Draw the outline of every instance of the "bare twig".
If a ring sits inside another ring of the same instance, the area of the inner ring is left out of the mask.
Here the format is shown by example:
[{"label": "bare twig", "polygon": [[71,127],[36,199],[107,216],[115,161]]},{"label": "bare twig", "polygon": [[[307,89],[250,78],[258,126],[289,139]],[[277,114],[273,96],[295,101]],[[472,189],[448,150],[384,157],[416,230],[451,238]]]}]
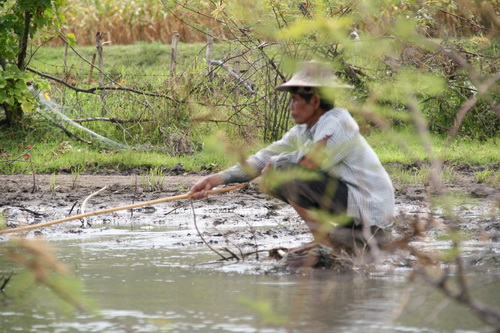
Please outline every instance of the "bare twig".
[{"label": "bare twig", "polygon": [[222,68],[227,71],[230,75],[237,79],[239,83],[243,85],[250,93],[259,95],[262,99],[266,97],[261,94],[260,94],[253,89],[254,84],[243,78],[232,70],[232,69],[225,65],[223,61],[221,61],[211,60],[210,63],[218,66]]},{"label": "bare twig", "polygon": [[80,123],[98,121],[104,121],[116,123],[124,123],[143,122],[149,122],[153,120],[149,119],[123,119],[111,117],[112,118],[104,117],[91,117],[91,118],[71,119],[71,122]]},{"label": "bare twig", "polygon": [[[3,166],[0,170],[2,170],[8,166],[22,158],[28,154],[35,146],[34,146],[30,148],[25,152],[16,158],[12,160],[8,160],[9,163]],[[8,161],[4,161],[2,162],[6,162]]]},{"label": "bare twig", "polygon": [[410,111],[416,128],[423,147],[428,157],[431,164],[430,183],[434,188],[437,193],[441,193],[442,187],[440,176],[441,163],[435,155],[433,149],[430,137],[430,134],[426,124],[425,119],[422,113],[418,107],[418,103],[414,95],[408,95],[408,108]]},{"label": "bare twig", "polygon": [[478,24],[471,20],[460,16],[450,12],[443,9],[439,9],[439,11],[451,16],[455,17],[470,24],[475,27],[484,30],[489,30],[491,29]]},{"label": "bare twig", "polygon": [[[244,255],[240,247],[235,244],[228,238],[226,234],[222,233],[221,231],[214,227],[215,230],[222,235],[223,235],[224,239],[238,250],[240,254],[242,259],[243,259]],[[232,256],[236,257],[238,261],[240,259],[235,255]],[[231,253],[233,252],[227,251]]]},{"label": "bare twig", "polygon": [[484,83],[480,84],[477,88],[477,93],[472,96],[462,105],[455,118],[455,122],[453,126],[449,132],[449,140],[451,141],[457,134],[461,126],[463,120],[468,112],[473,108],[477,101],[477,97],[484,94],[488,92],[491,87],[495,85],[500,78],[500,72],[495,75],[487,79]]},{"label": "bare twig", "polygon": [[441,276],[437,278],[433,278],[423,270],[419,270],[420,276],[422,276],[425,281],[451,299],[455,300],[457,302],[465,305],[478,315],[478,317],[486,323],[498,330],[500,329],[500,311],[489,305],[471,298],[468,291],[468,287],[466,283],[460,256],[455,261],[457,265],[459,275],[458,282],[459,290],[452,289],[449,283],[447,283],[449,279],[449,269],[445,269]]},{"label": "bare twig", "polygon": [[184,102],[173,98],[167,95],[155,93],[151,93],[138,90],[121,86],[108,86],[100,87],[102,86],[85,89],[79,88],[70,84],[63,80],[48,74],[41,72],[27,66],[27,70],[46,78],[50,79],[62,84],[71,89],[77,92],[88,93],[94,94],[98,91],[104,90],[119,91],[126,91],[148,96],[164,98],[180,104]]},{"label": "bare twig", "polygon": [[[59,38],[66,44],[68,44],[71,49],[78,57],[91,66],[91,68],[96,68],[99,72],[100,70],[94,63],[94,61],[91,63],[75,50],[67,41],[64,36],[60,35],[59,34]],[[103,72],[102,75],[106,76],[107,79],[114,83],[116,83],[113,79]],[[95,53],[94,54],[95,56]]]},{"label": "bare twig", "polygon": [[88,145],[92,145],[94,143],[91,141],[87,141],[81,138],[72,132],[70,131],[60,124],[47,117],[44,117],[55,126],[61,129],[67,136],[72,138],[78,141],[88,144]]},{"label": "bare twig", "polygon": [[33,181],[33,185],[31,193],[33,194],[36,190],[36,174],[34,166],[32,161],[31,154],[28,154],[29,158],[29,162],[32,170]]},{"label": "bare twig", "polygon": [[0,292],[4,293],[5,289],[6,286],[12,277],[13,273],[12,271],[8,277],[6,277],[2,276],[0,280],[0,281],[3,280],[2,286],[0,288]]},{"label": "bare twig", "polygon": [[240,261],[240,257],[237,255],[227,247],[224,247],[223,250],[224,250],[230,254],[231,254],[231,257],[228,259],[232,259],[233,258],[237,260],[238,261]]},{"label": "bare twig", "polygon": [[193,214],[193,219],[195,228],[199,236],[207,247],[212,251],[218,255],[224,260],[226,261],[230,259],[228,258],[227,258],[220,253],[209,245],[208,243],[204,238],[198,228],[196,220],[196,216],[193,204],[193,201],[191,201],[191,206]]},{"label": "bare twig", "polygon": [[[80,210],[81,210],[81,214],[85,214],[85,207],[88,201],[93,197],[97,195],[107,189],[107,185],[99,190],[89,195],[82,203]],[[86,217],[83,217],[82,222],[82,227],[85,228],[89,226],[91,226],[92,225],[88,222]]]}]

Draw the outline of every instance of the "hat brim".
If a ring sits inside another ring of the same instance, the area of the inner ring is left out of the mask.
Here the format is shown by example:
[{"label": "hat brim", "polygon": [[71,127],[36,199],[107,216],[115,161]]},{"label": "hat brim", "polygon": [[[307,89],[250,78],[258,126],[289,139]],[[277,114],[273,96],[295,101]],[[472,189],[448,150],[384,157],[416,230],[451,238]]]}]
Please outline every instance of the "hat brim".
[{"label": "hat brim", "polygon": [[292,88],[297,87],[305,87],[324,88],[328,88],[349,89],[354,89],[354,86],[351,85],[334,82],[327,83],[323,84],[319,84],[303,82],[295,81],[291,80],[275,87],[274,89],[277,91],[291,91]]},{"label": "hat brim", "polygon": [[333,84],[310,84],[302,83],[286,82],[284,83],[279,85],[275,87],[274,86],[274,90],[279,91],[290,91],[293,89],[291,88],[300,87],[307,87],[320,88],[320,87],[324,88],[328,88],[349,89],[354,89],[354,86],[352,86],[348,84],[339,84],[341,83]]}]

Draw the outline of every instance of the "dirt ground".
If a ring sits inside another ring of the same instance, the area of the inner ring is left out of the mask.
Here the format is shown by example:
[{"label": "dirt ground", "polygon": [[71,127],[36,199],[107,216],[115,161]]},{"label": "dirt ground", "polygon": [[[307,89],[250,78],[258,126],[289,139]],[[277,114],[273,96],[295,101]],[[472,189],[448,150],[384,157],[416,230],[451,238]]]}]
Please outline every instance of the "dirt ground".
[{"label": "dirt ground", "polygon": [[[294,211],[288,205],[261,193],[256,182],[252,182],[248,188],[217,195],[198,201],[183,200],[95,216],[87,219],[93,230],[102,230],[106,228],[127,228],[141,230],[180,230],[172,235],[171,245],[181,247],[201,244],[205,241],[219,248],[229,246],[244,247],[256,249],[296,246],[310,240],[310,235]],[[177,195],[184,194],[195,181],[204,174],[183,173],[176,170],[176,175],[164,176],[162,190],[149,191],[147,179],[143,176],[131,174],[115,174],[81,175],[76,179],[70,174],[46,175],[0,175],[0,213],[9,227],[45,222],[85,212],[89,212]],[[495,185],[478,184],[474,177],[474,168],[467,167],[457,170],[456,182],[443,184],[443,192],[454,197],[452,220],[442,207],[431,211],[429,204],[430,191],[425,185],[413,185],[395,184],[397,219],[390,231],[396,237],[408,232],[411,222],[420,219],[426,222],[430,233],[437,233],[452,225],[470,232],[474,239],[488,239],[498,244],[500,237],[500,221],[499,217],[500,187]],[[82,233],[82,219],[41,229],[29,231],[27,235],[43,235],[50,236],[59,233]],[[88,197],[104,187],[103,191],[92,197]],[[206,237],[201,240],[196,230]],[[10,237],[1,234],[0,239]],[[87,202],[81,207],[86,198]]]}]

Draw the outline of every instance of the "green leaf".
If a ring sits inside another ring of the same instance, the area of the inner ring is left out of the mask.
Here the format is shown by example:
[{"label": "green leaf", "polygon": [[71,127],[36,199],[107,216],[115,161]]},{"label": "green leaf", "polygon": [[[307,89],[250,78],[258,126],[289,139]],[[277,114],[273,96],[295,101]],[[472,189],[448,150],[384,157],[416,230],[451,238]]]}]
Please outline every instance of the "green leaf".
[{"label": "green leaf", "polygon": [[5,78],[0,76],[0,89],[5,87],[7,84],[7,80],[6,82]]},{"label": "green leaf", "polygon": [[76,46],[76,38],[74,34],[72,33],[67,33],[66,35],[66,39],[69,45],[69,46],[74,47]]},{"label": "green leaf", "polygon": [[31,102],[27,100],[25,100],[25,101],[21,103],[21,107],[23,111],[23,112],[28,113],[32,113],[34,108],[34,104]]}]

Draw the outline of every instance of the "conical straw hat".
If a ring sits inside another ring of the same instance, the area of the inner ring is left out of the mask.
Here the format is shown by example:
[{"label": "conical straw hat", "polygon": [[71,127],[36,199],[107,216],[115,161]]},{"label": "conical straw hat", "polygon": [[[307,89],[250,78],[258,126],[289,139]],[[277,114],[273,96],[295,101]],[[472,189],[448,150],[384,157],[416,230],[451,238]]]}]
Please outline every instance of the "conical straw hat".
[{"label": "conical straw hat", "polygon": [[293,87],[317,87],[334,88],[353,89],[353,86],[343,83],[339,80],[332,70],[327,67],[326,64],[316,61],[301,62],[300,70],[293,75],[288,81],[275,87],[276,90],[281,91],[289,91]]}]

